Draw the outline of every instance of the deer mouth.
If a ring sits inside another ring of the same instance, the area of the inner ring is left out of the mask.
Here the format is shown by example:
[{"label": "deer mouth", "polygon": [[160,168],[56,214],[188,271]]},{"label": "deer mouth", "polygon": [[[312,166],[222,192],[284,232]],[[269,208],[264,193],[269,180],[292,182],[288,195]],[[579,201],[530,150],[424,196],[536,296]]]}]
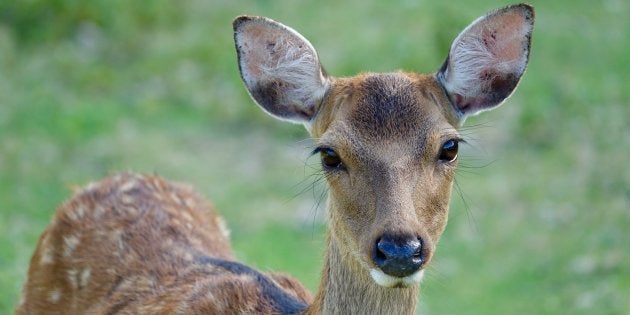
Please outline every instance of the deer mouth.
[{"label": "deer mouth", "polygon": [[409,275],[402,277],[398,277],[389,275],[379,269],[375,268],[370,268],[370,275],[375,282],[379,285],[384,287],[393,288],[401,288],[413,286],[419,283],[422,279],[424,275],[424,269],[421,269]]}]

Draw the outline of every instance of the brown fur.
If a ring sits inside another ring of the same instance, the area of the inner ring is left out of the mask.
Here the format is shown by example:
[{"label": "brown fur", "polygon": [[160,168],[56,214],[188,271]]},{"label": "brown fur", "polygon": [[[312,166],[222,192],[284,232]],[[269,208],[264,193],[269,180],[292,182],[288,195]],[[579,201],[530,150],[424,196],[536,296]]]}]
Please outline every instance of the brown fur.
[{"label": "brown fur", "polygon": [[[229,262],[235,260],[221,219],[217,217],[211,205],[188,186],[164,181],[160,177],[129,174],[120,174],[87,186],[59,208],[50,225],[42,235],[32,259],[18,314],[220,314],[250,312],[265,313],[278,313],[266,297],[257,273],[236,271],[202,260],[206,255]],[[306,289],[290,277],[279,274],[271,274],[266,276],[271,284],[305,305],[312,300]],[[241,306],[238,310],[233,309],[234,304]]]}]

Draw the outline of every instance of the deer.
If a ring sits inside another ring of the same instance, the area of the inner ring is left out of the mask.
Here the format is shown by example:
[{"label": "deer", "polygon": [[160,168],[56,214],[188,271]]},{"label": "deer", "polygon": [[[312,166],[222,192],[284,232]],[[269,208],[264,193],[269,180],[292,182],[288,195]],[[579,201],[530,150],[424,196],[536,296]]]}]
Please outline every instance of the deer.
[{"label": "deer", "polygon": [[525,4],[516,4],[492,11],[474,21],[454,39],[444,63],[435,73],[427,74],[400,71],[388,73],[362,73],[352,77],[332,77],[325,72],[311,43],[294,29],[265,17],[240,15],[232,22],[240,76],[250,96],[260,108],[275,118],[304,125],[313,140],[329,190],[326,203],[327,233],[319,290],[313,295],[297,280],[283,273],[261,272],[238,261],[232,250],[226,225],[210,203],[189,185],[166,180],[156,175],[125,173],[114,174],[82,188],[60,206],[40,238],[30,264],[16,314],[413,314],[417,306],[421,281],[434,256],[437,244],[446,226],[452,187],[458,160],[458,148],[463,139],[459,132],[466,118],[501,105],[514,92],[527,66],[534,20],[534,8]]}]

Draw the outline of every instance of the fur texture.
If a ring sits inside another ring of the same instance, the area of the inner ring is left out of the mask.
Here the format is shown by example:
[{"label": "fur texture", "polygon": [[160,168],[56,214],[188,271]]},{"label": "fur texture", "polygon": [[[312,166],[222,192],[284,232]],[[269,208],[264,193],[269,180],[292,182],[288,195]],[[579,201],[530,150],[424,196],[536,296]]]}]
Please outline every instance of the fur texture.
[{"label": "fur texture", "polygon": [[17,308],[16,314],[221,314],[234,312],[233,305],[239,305],[239,313],[289,314],[303,311],[312,300],[307,290],[296,281],[282,274],[262,274],[235,261],[221,219],[215,213],[211,205],[187,185],[168,182],[158,177],[133,174],[120,174],[87,186],[59,208],[50,225],[42,235],[30,265],[28,278],[23,291],[22,304]]}]

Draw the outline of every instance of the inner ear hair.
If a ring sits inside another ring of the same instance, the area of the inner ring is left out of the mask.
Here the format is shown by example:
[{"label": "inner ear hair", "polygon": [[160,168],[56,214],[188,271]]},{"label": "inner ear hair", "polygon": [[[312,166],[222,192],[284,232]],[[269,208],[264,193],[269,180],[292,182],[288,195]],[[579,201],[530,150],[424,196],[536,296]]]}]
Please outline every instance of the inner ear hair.
[{"label": "inner ear hair", "polygon": [[512,94],[525,71],[528,61],[534,16],[533,7],[523,4],[508,7],[494,11],[480,18],[467,27],[454,41],[446,61],[438,72],[437,77],[461,117],[471,115],[496,107]]},{"label": "inner ear hair", "polygon": [[329,87],[329,82],[320,64],[317,53],[311,44],[301,35],[294,30],[270,19],[262,17],[241,16],[234,21],[235,40],[241,74],[248,91],[254,100],[268,113],[278,118],[295,122],[309,122],[316,114],[318,105]]}]

